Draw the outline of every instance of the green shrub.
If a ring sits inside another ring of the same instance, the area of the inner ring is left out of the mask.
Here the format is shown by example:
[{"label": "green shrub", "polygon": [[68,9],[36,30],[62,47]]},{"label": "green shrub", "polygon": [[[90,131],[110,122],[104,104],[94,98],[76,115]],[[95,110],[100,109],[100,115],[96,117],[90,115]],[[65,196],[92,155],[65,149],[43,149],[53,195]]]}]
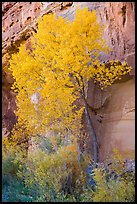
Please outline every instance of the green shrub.
[{"label": "green shrub", "polygon": [[27,190],[24,185],[23,181],[18,177],[18,172],[23,170],[22,169],[24,168],[25,164],[25,159],[24,154],[21,150],[20,152],[20,148],[8,147],[8,149],[3,146],[2,151],[2,201],[5,202],[28,202],[31,200],[28,194],[27,195]]},{"label": "green shrub", "polygon": [[[117,163],[116,163],[117,165],[118,173],[120,173],[117,179],[113,179],[115,178],[113,176],[108,179],[108,173],[104,172],[101,171],[101,169],[97,169],[95,172],[95,180],[97,184],[97,189],[93,196],[93,202],[133,202],[135,199],[135,173],[133,172],[128,172],[125,174],[123,174],[123,170],[121,168],[121,173],[119,169],[122,167],[119,167]],[[120,163],[119,165],[121,165]]]},{"label": "green shrub", "polygon": [[33,197],[32,196],[28,194],[28,189],[26,188],[25,187],[22,181],[18,180],[17,177],[13,176],[15,177],[8,176],[7,180],[8,178],[6,185],[4,182],[2,189],[2,201],[5,202],[31,202]]},{"label": "green shrub", "polygon": [[[81,186],[85,184],[85,177],[83,169],[81,167],[78,162],[78,155],[77,150],[75,144],[63,147],[61,147],[56,154],[55,152],[48,154],[44,151],[38,148],[34,151],[30,153],[29,154],[28,159],[26,165],[27,165],[26,170],[24,167],[24,171],[18,173],[19,178],[21,179],[24,175],[25,179],[25,183],[26,187],[38,192],[34,194],[37,195],[36,201],[37,200],[41,201],[42,199],[47,202],[59,200],[63,199],[68,200],[75,200],[74,195],[78,197],[81,190]],[[64,195],[66,197],[60,197]],[[70,194],[74,194],[73,196]]]},{"label": "green shrub", "polygon": [[[20,148],[11,148],[7,149],[3,148],[2,175],[2,201],[5,202],[118,202],[133,202],[135,199],[135,172],[127,172],[123,173],[122,163],[121,159],[115,158],[111,167],[108,167],[107,171],[98,168],[94,170],[94,179],[96,183],[95,190],[92,190],[91,186],[87,182],[87,176],[85,170],[88,164],[88,160],[84,154],[80,162],[78,158],[77,144],[71,144],[67,146],[63,146],[59,147],[57,152],[53,151],[49,152],[43,150],[43,148],[37,148],[33,151],[28,153],[27,158]],[[111,174],[112,170],[116,172],[119,178],[115,179]]]}]

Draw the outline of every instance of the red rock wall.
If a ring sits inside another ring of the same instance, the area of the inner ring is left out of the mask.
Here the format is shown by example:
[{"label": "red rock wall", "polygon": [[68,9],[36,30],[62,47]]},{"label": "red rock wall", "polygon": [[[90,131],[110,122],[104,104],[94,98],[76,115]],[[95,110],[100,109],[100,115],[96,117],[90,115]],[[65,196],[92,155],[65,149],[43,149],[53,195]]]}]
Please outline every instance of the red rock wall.
[{"label": "red rock wall", "polygon": [[[118,59],[122,61],[126,59],[128,63],[133,69],[129,76],[119,83],[114,84],[111,88],[101,91],[91,82],[89,83],[88,98],[90,104],[95,107],[103,107],[97,113],[97,115],[92,114],[94,119],[94,124],[97,134],[100,146],[100,160],[106,158],[114,147],[118,148],[121,152],[130,150],[130,152],[134,152],[134,141],[135,137],[134,132],[135,127],[134,120],[134,101],[135,97],[134,88],[134,72],[135,66],[134,62],[135,54],[135,2],[3,2],[2,7],[2,27],[3,35],[2,33],[3,74],[3,116],[3,126],[10,131],[16,120],[16,118],[13,112],[16,108],[15,101],[15,96],[10,89],[10,86],[13,82],[11,74],[7,71],[8,61],[12,53],[17,52],[19,44],[23,41],[26,41],[32,34],[33,30],[37,29],[37,21],[38,17],[54,11],[57,15],[61,15],[72,21],[77,7],[88,7],[90,11],[96,9],[99,21],[105,25],[104,36],[105,39],[113,50],[107,56],[101,55],[101,60]],[[100,122],[100,115],[103,115],[102,122]],[[105,101],[108,101],[105,106],[102,106]]]}]

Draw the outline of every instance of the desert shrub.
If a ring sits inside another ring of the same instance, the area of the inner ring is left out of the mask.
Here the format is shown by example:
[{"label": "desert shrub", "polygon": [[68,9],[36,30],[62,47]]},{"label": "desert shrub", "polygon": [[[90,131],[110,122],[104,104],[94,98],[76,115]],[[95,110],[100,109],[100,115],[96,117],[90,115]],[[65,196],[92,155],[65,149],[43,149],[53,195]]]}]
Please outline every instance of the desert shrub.
[{"label": "desert shrub", "polygon": [[111,157],[111,161],[108,167],[105,163],[106,166],[104,170],[103,170],[100,168],[96,169],[95,172],[95,178],[97,185],[97,189],[93,196],[93,202],[134,202],[135,198],[135,171],[131,169],[130,170],[125,167],[124,165],[125,163],[121,155],[118,151],[119,150],[114,149]]},{"label": "desert shrub", "polygon": [[82,191],[82,190],[81,186],[84,185],[86,177],[85,176],[84,172],[79,163],[78,158],[78,154],[75,143],[70,145],[59,148],[58,152],[53,152],[50,154],[48,154],[44,151],[39,148],[35,149],[35,151],[29,153],[28,158],[26,165],[26,169],[24,169],[24,171],[18,173],[19,178],[25,177],[25,183],[26,187],[30,189],[35,195],[36,197],[35,201],[40,201],[42,200],[50,202],[51,201],[61,200],[64,199],[65,201],[70,200],[75,200],[79,195],[80,191]]},{"label": "desert shrub", "polygon": [[130,202],[134,201],[135,197],[135,190],[134,181],[132,181],[132,177],[133,179],[134,177],[134,175],[129,173],[128,177],[130,177],[131,179],[131,180],[127,182],[127,180],[121,177],[120,177],[115,180],[113,179],[115,178],[110,178],[108,182],[106,179],[106,174],[101,172],[100,168],[99,170],[96,171],[95,175],[95,179],[97,182],[97,190],[95,193],[94,191],[93,202]]},{"label": "desert shrub", "polygon": [[112,155],[111,158],[111,162],[106,160],[102,167],[102,164],[97,167],[99,168],[94,169],[94,173],[92,175],[88,175],[90,176],[94,179],[96,186],[95,184],[94,190],[91,185],[86,185],[86,188],[84,185],[83,191],[80,195],[79,200],[81,202],[134,202],[135,200],[135,173],[134,169],[131,168],[133,167],[126,167],[124,160],[120,154],[117,150],[114,150]]},{"label": "desert shrub", "polygon": [[6,146],[5,147],[5,143],[3,143],[2,152],[2,173],[5,177],[7,175],[16,176],[19,169],[21,170],[22,169],[22,165],[24,164],[26,156],[26,153],[20,150],[22,149],[18,146],[15,147],[14,145],[8,146],[10,145]]},{"label": "desert shrub", "polygon": [[3,164],[2,168],[3,178],[3,187],[2,185],[3,193],[3,201],[6,202],[20,202],[28,202],[32,201],[36,202],[43,201],[58,201],[65,202],[74,201],[77,199],[74,197],[78,197],[81,190],[81,184],[84,185],[85,181],[85,177],[83,167],[84,162],[79,163],[78,156],[78,152],[76,143],[71,144],[67,146],[59,146],[58,151],[52,151],[52,144],[47,139],[43,142],[33,151],[28,151],[28,154],[24,153],[22,150],[18,145],[12,146],[13,143],[8,144],[8,140],[4,141],[3,146]]},{"label": "desert shrub", "polygon": [[[45,147],[49,148],[50,146],[46,139],[46,143],[42,143],[42,148],[38,147],[33,151],[29,152],[26,158],[26,156],[19,147],[11,147],[7,149],[3,147],[2,176],[2,198],[3,202],[133,202],[135,199],[135,175],[134,171],[126,171],[123,166],[123,162],[116,152],[111,165],[108,166],[104,163],[105,169],[99,168],[94,169],[94,174],[88,176],[85,170],[89,162],[88,157],[83,154],[83,158],[79,160],[79,154],[77,144],[73,142],[66,146],[60,146],[57,151],[45,151],[43,145],[46,144]],[[94,190],[90,184],[87,181],[88,177],[92,177],[95,181],[95,187]]]},{"label": "desert shrub", "polygon": [[30,194],[29,196],[28,189],[25,187],[24,183],[15,176],[14,177],[12,176],[8,176],[7,179],[7,184],[3,183],[2,190],[2,201],[5,202],[31,202],[33,197]]},{"label": "desert shrub", "polygon": [[25,169],[25,159],[24,154],[19,147],[11,146],[8,143],[7,138],[6,140],[6,144],[8,144],[9,145],[5,146],[5,141],[4,140],[2,151],[2,201],[5,202],[28,202],[32,199],[31,198],[28,194],[28,190],[26,189],[24,184],[22,180],[18,177],[18,172],[23,170],[24,167]]}]

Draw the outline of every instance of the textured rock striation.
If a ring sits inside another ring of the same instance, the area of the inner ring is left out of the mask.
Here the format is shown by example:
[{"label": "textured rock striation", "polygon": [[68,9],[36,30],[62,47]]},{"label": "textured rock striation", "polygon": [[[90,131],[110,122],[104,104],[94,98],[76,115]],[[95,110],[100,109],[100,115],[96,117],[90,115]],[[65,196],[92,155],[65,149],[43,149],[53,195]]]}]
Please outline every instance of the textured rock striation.
[{"label": "textured rock striation", "polygon": [[[3,57],[2,61],[3,67],[2,101],[3,109],[2,115],[3,123],[3,130],[4,134],[9,133],[16,121],[16,117],[13,111],[16,109],[15,94],[10,89],[11,84],[14,82],[10,72],[7,69],[9,65],[9,60],[12,53],[17,52],[20,44],[25,41],[28,42],[33,32],[36,32],[37,28],[37,21],[39,17],[51,13],[56,13],[58,17],[61,15],[69,20],[73,21],[75,12],[78,7],[87,7],[91,11],[95,9],[99,20],[101,24],[105,25],[104,32],[104,38],[112,50],[108,55],[101,54],[101,60],[106,61],[112,59],[117,59],[121,61],[127,60],[128,64],[133,68],[131,73],[120,81],[103,91],[99,90],[97,86],[90,80],[88,92],[88,98],[89,102],[92,106],[100,108],[96,114],[91,113],[94,119],[94,124],[98,139],[100,160],[102,160],[108,156],[113,148],[118,148],[125,155],[129,155],[129,152],[134,152],[134,143],[135,137],[134,132],[135,126],[134,122],[135,118],[134,114],[135,106],[134,77],[135,63],[135,2],[2,2],[2,53]],[[89,150],[93,148],[90,146]]]}]

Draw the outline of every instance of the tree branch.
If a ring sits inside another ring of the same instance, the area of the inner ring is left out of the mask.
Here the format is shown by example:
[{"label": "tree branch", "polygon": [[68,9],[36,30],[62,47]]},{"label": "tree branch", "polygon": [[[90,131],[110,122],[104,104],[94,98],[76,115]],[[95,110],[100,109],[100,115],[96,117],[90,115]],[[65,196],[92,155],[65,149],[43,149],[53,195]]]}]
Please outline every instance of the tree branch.
[{"label": "tree branch", "polygon": [[69,88],[74,88],[74,84],[73,86],[71,85],[69,85],[65,84],[66,87]]}]

